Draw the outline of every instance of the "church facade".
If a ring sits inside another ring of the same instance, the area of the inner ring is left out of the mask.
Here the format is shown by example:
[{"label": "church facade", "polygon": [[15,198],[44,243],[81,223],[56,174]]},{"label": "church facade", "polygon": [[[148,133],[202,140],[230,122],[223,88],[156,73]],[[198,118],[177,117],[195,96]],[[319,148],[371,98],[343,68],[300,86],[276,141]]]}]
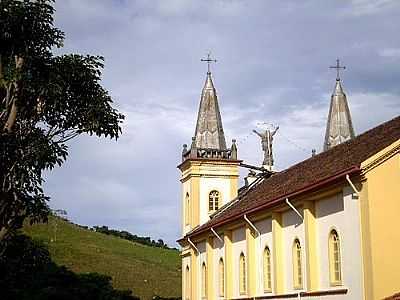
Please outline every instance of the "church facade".
[{"label": "church facade", "polygon": [[400,208],[400,116],[360,135],[355,136],[345,93],[338,77],[331,101],[323,152],[280,172],[261,171],[255,180],[238,190],[239,167],[244,164],[238,157],[235,140],[228,149],[225,139],[216,91],[209,71],[201,96],[197,123],[190,147],[184,145],[180,166],[182,189],[182,235],[180,239],[182,263],[182,296],[184,300],[213,299],[382,299],[400,291],[400,232],[397,219]]}]

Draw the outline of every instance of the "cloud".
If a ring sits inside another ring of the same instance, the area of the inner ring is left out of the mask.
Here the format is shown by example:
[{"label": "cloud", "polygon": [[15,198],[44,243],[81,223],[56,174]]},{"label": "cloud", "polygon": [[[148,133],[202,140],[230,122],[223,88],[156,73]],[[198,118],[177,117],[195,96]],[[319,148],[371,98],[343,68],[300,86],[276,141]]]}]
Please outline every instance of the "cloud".
[{"label": "cloud", "polygon": [[210,49],[218,61],[212,69],[219,100],[227,143],[233,138],[238,139],[239,157],[249,164],[259,165],[262,160],[260,140],[250,131],[261,128],[263,122],[280,124],[274,147],[277,168],[282,169],[310,156],[313,148],[320,151],[323,142],[331,92],[334,86],[335,74],[329,68],[338,56],[347,67],[342,76],[356,131],[360,133],[399,114],[400,70],[398,29],[400,25],[398,15],[400,8],[396,1],[353,1],[344,3],[335,1],[246,1],[222,0],[218,1],[72,0],[59,0],[57,4],[56,24],[66,32],[65,47],[60,51],[97,54],[106,56],[103,83],[110,92],[117,107],[127,115],[121,138],[117,142],[83,136],[72,142],[67,163],[47,176],[46,191],[52,196],[51,207],[67,209],[70,218],[76,222],[89,225],[104,225],[158,238],[162,238],[172,245],[180,235],[180,191],[179,172],[175,167],[180,161],[183,142],[189,144],[194,131],[201,90],[205,77],[206,66],[199,61]]},{"label": "cloud", "polygon": [[394,0],[377,0],[373,1],[367,0],[352,0],[351,2],[353,6],[353,13],[357,16],[367,15],[381,13],[385,11],[394,7],[399,7],[398,5],[398,1]]},{"label": "cloud", "polygon": [[386,58],[390,58],[399,59],[400,57],[400,48],[385,48],[387,49],[382,49],[379,53],[379,55]]}]

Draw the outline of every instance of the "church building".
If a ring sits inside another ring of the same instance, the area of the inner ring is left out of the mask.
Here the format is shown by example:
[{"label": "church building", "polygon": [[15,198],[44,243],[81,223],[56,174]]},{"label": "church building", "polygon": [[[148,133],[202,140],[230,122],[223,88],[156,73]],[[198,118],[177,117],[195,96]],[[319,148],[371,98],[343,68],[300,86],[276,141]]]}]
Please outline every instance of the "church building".
[{"label": "church building", "polygon": [[239,158],[235,140],[227,147],[222,124],[217,95],[210,70],[208,70],[200,101],[197,123],[190,147],[184,145],[180,166],[182,189],[182,235],[180,239],[182,264],[182,300],[253,299],[383,299],[400,291],[400,232],[398,223],[400,210],[400,116],[359,135],[355,135],[345,92],[338,74],[334,91],[332,95],[323,147],[324,151],[281,171],[271,171],[272,168],[260,167],[257,179],[238,189],[239,167],[247,166]]}]

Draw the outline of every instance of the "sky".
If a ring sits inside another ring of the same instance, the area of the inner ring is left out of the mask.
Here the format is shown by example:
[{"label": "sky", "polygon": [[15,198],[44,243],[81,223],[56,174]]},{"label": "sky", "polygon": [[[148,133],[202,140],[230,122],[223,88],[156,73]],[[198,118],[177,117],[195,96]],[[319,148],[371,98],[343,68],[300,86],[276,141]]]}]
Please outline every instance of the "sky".
[{"label": "sky", "polygon": [[200,61],[210,51],[217,62],[211,66],[228,147],[233,138],[237,139],[239,158],[248,164],[261,165],[262,155],[260,140],[251,130],[265,128],[266,124],[279,124],[280,128],[274,140],[275,169],[281,170],[309,157],[313,148],[320,152],[322,147],[331,94],[335,85],[336,72],[328,67],[335,64],[338,57],[346,68],[341,74],[356,133],[361,133],[400,114],[400,18],[400,1],[392,0],[313,1],[185,0],[58,0],[56,4],[56,25],[67,34],[63,49],[57,53],[75,53],[101,55],[106,57],[102,83],[114,100],[114,106],[126,115],[121,138],[117,141],[86,136],[81,136],[70,142],[68,160],[63,166],[46,175],[45,191],[51,196],[50,206],[54,209],[65,209],[70,220],[83,225],[103,225],[156,239],[161,238],[173,247],[180,236],[180,173],[176,167],[181,161],[182,144],[189,143],[194,133],[201,90],[205,80],[207,65]]}]

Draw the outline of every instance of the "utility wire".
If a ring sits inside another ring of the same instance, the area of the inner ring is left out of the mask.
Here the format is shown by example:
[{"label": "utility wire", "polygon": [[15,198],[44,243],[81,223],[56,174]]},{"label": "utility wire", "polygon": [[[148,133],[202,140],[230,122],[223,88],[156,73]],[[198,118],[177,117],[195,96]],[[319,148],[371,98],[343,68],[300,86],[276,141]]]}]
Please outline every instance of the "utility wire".
[{"label": "utility wire", "polygon": [[[307,149],[301,146],[297,143],[282,133],[282,131],[278,131],[277,133],[282,136],[285,140],[297,148],[308,154],[311,152]],[[247,141],[250,136],[253,135],[251,132],[249,133],[243,137],[242,137],[237,140],[237,145],[243,144],[243,143]],[[265,130],[265,125],[271,127],[275,126],[271,123],[263,122],[259,122],[255,125],[259,128]]]},{"label": "utility wire", "polygon": [[284,139],[299,149],[305,152],[305,153],[309,153],[310,151],[299,145],[298,144],[287,137],[280,132],[278,132]]}]

